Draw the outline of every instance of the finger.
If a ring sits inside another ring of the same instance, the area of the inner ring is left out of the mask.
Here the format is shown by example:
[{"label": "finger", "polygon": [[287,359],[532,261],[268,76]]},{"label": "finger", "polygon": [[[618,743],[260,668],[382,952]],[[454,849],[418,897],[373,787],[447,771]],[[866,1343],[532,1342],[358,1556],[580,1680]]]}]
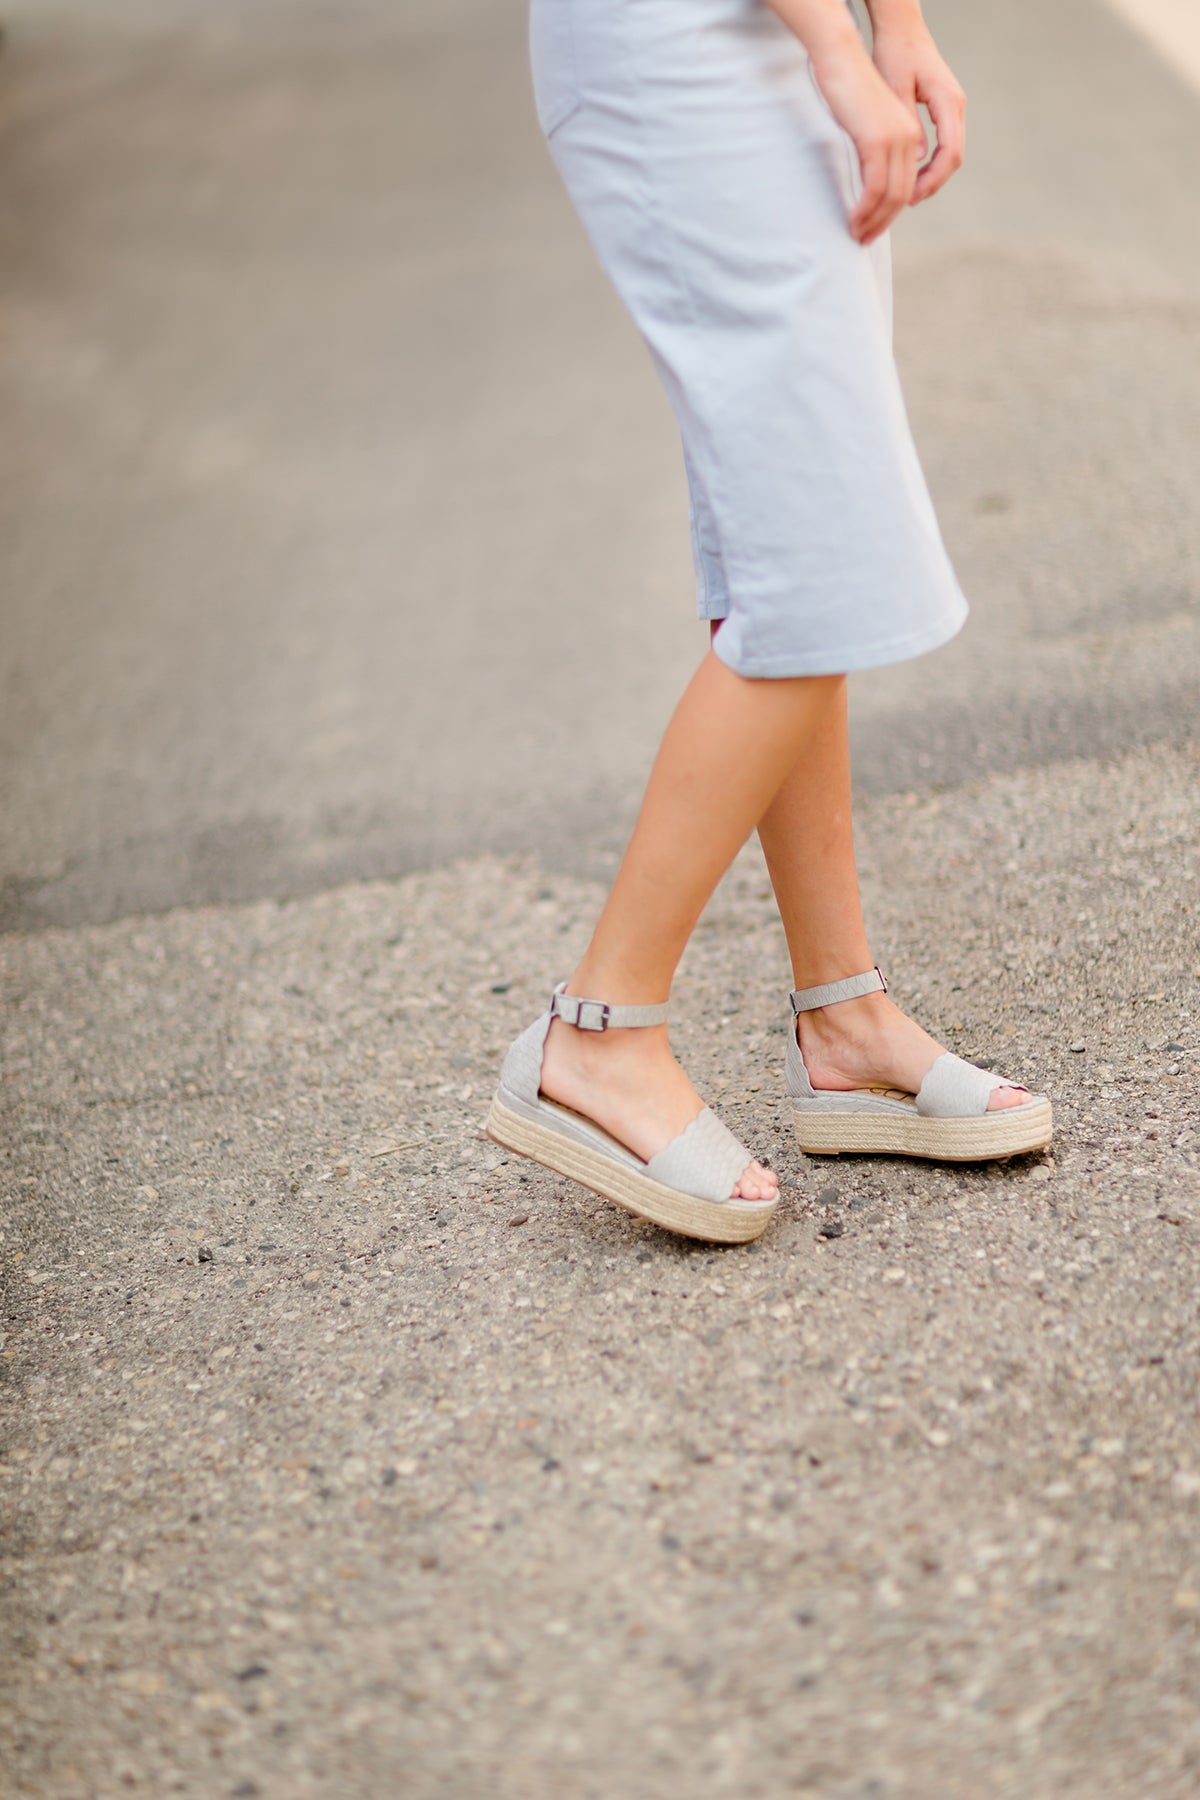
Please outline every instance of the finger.
[{"label": "finger", "polygon": [[864,221],[860,241],[865,245],[874,241],[886,231],[901,211],[910,203],[915,184],[918,156],[918,144],[914,141],[894,143],[889,148],[886,183],[877,203]]},{"label": "finger", "polygon": [[865,223],[863,242],[872,241],[886,230],[909,200],[916,175],[917,155],[915,142],[893,142],[888,145],[886,181],[878,203]]},{"label": "finger", "polygon": [[874,143],[859,150],[862,181],[862,192],[850,219],[851,234],[860,242],[866,241],[865,234],[870,230],[881,205],[886,199],[889,173],[889,152],[886,143]]},{"label": "finger", "polygon": [[899,209],[889,197],[891,183],[886,183],[862,221],[856,236],[861,244],[868,245],[873,242],[886,231]]},{"label": "finger", "polygon": [[930,197],[939,190],[962,165],[965,149],[965,97],[957,87],[951,90],[942,89],[930,94],[927,104],[935,132],[936,146],[932,157],[921,170],[918,176],[913,197],[914,204]]}]

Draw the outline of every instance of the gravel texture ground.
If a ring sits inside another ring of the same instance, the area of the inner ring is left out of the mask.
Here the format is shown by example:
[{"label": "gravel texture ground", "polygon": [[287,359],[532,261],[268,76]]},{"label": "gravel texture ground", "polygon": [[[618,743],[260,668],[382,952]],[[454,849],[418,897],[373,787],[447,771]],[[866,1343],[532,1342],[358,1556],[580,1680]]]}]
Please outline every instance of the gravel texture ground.
[{"label": "gravel texture ground", "polygon": [[674,1239],[499,1152],[479,1131],[500,1053],[581,948],[600,890],[523,862],[481,861],[306,899],[191,910],[3,939],[5,1172],[3,1791],[7,1800],[103,1800],[119,1795],[552,1797],[763,1796],[813,1800],[1181,1800],[1200,1791],[1200,1458],[1196,1252],[1200,1222],[1200,946],[1195,905],[1200,747],[1002,775],[953,791],[867,802],[859,835],[876,946],[898,998],[955,1048],[1053,1093],[1060,1127],[1054,1155],[987,1169],[802,1158],[791,1149],[780,1090],[787,968],[758,852],[746,851],[707,912],[677,983],[675,1042],[709,1098],[786,1177],[779,1218],[759,1245],[724,1252]]}]

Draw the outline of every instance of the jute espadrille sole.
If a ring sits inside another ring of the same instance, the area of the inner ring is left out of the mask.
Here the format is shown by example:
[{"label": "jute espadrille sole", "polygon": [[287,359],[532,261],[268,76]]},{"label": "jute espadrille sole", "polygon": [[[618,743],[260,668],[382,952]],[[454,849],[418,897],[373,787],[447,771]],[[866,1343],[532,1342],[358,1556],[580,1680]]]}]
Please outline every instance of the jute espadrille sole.
[{"label": "jute espadrille sole", "polygon": [[805,1153],[831,1155],[857,1153],[904,1155],[950,1161],[993,1160],[1043,1149],[1051,1142],[1053,1123],[1052,1108],[1049,1100],[967,1118],[933,1118],[921,1116],[913,1107],[911,1117],[890,1113],[793,1110],[793,1121],[798,1144]]},{"label": "jute espadrille sole", "polygon": [[497,1099],[492,1103],[485,1130],[495,1142],[575,1181],[634,1214],[673,1231],[707,1241],[732,1244],[750,1241],[761,1235],[774,1214],[777,1203],[736,1200],[716,1203],[688,1195],[621,1166],[599,1151],[568,1139],[514,1112]]}]

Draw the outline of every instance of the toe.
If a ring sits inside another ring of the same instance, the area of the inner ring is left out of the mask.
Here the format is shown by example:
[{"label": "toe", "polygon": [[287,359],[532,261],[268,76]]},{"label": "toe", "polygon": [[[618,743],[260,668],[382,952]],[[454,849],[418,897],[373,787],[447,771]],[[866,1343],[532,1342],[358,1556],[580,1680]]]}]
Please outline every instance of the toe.
[{"label": "toe", "polygon": [[1006,1085],[993,1091],[989,1097],[988,1111],[999,1110],[1022,1104],[1029,1098],[1029,1090],[1018,1086]]},{"label": "toe", "polygon": [[778,1178],[774,1172],[756,1160],[751,1163],[740,1179],[731,1197],[751,1201],[767,1201],[775,1198],[778,1186]]}]

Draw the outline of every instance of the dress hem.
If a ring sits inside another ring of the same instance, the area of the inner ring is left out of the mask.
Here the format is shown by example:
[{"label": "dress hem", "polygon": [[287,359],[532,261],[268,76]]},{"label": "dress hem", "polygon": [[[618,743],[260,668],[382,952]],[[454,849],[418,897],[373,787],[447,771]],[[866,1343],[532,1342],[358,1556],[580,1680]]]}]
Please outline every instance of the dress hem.
[{"label": "dress hem", "polygon": [[719,658],[735,673],[746,678],[769,678],[782,679],[812,676],[847,674],[910,660],[948,643],[962,628],[970,611],[964,598],[951,614],[946,615],[933,626],[902,638],[892,638],[865,645],[857,645],[840,657],[829,651],[802,656],[742,657],[736,663],[722,653],[720,631],[713,638],[712,647]]}]

